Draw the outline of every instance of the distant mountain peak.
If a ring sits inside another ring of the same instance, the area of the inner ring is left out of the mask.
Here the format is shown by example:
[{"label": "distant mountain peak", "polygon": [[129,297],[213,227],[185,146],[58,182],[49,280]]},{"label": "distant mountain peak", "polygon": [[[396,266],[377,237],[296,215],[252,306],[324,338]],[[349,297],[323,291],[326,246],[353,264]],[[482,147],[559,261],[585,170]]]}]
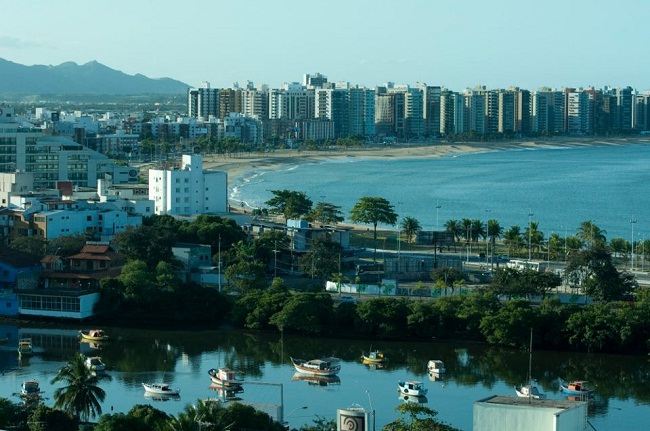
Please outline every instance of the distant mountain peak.
[{"label": "distant mountain peak", "polygon": [[51,94],[99,94],[116,95],[139,94],[184,94],[190,86],[182,82],[169,78],[152,79],[141,74],[129,75],[106,66],[94,60],[81,65],[71,61],[65,62],[55,66],[45,66],[41,65],[27,66],[16,63],[0,58],[0,76],[4,76],[0,83],[0,94],[20,95]]}]

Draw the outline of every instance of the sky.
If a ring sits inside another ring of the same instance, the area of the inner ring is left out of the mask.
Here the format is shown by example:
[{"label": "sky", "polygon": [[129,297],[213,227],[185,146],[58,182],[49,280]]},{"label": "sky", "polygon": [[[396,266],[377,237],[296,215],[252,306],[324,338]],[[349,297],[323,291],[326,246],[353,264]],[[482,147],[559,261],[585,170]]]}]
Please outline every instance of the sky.
[{"label": "sky", "polygon": [[370,88],[389,82],[412,85],[419,81],[457,91],[483,84],[489,89],[514,86],[534,90],[541,87],[623,87],[628,85],[641,91],[650,89],[649,26],[650,0],[299,0],[114,0],[108,1],[60,0],[3,1],[0,7],[0,58],[24,65],[56,65],[69,61],[82,64],[93,60],[130,75],[139,73],[151,78],[169,77],[196,87],[207,80],[213,88],[229,87],[236,82],[243,86],[247,81],[276,88],[287,82],[302,82],[303,74],[323,73],[330,82],[345,81]]}]

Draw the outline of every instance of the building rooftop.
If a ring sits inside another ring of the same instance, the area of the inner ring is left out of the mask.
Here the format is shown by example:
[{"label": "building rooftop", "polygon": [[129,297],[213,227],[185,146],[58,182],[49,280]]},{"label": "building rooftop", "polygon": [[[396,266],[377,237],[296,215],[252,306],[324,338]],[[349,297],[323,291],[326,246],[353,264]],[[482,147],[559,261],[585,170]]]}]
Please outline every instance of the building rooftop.
[{"label": "building rooftop", "polygon": [[573,401],[565,399],[539,399],[509,396],[494,395],[487,398],[476,401],[478,403],[505,405],[516,406],[533,406],[537,408],[568,409],[574,408],[580,405],[581,401]]}]

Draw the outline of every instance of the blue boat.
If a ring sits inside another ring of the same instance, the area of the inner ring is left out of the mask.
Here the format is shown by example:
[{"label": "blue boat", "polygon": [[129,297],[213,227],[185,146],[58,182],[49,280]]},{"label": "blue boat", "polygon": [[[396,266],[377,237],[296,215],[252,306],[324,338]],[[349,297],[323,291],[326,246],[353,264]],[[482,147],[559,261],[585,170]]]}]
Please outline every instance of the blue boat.
[{"label": "blue boat", "polygon": [[559,387],[560,391],[569,395],[586,395],[588,396],[593,394],[593,390],[588,386],[587,381],[579,380],[577,381],[565,382],[561,379],[559,379]]}]

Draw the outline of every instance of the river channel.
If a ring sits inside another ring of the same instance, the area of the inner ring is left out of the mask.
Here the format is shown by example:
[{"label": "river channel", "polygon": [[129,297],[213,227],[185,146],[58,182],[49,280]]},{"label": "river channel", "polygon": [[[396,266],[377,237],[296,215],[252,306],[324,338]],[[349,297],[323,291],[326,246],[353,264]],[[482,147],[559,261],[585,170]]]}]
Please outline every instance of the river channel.
[{"label": "river channel", "polygon": [[[77,331],[83,328],[43,327],[19,327],[9,324],[0,324],[0,338],[8,337],[8,341],[0,347],[0,396],[17,402],[21,383],[32,378],[39,381],[48,405],[54,405],[52,395],[57,386],[49,384],[58,369],[76,353],[101,356],[113,380],[102,385],[107,394],[102,406],[104,413],[128,412],[135,404],[149,404],[174,416],[198,399],[217,398],[219,393],[210,388],[209,369],[227,366],[236,371],[244,383],[244,392],[238,394],[242,401],[273,414],[283,404],[285,420],[293,427],[309,424],[318,417],[335,418],[337,409],[358,406],[376,411],[376,430],[400,416],[394,409],[402,402],[396,389],[398,380],[421,380],[428,389],[427,406],[438,411],[438,418],[462,430],[472,430],[473,402],[494,395],[515,395],[513,387],[524,382],[528,373],[529,357],[528,352],[496,348],[482,345],[433,342],[372,342],[343,339],[323,339],[225,330],[213,331],[163,331],[105,328],[113,341],[95,345],[78,341]],[[596,394],[589,407],[589,423],[597,430],[644,430],[650,422],[650,364],[647,357],[536,351],[532,355],[532,375],[549,398],[560,398],[558,379],[586,379],[596,388]],[[330,382],[315,382],[297,379],[289,356],[308,359],[326,356],[340,357],[343,362],[338,378]],[[182,391],[179,399],[158,400],[145,397],[141,383],[163,381]],[[360,360],[361,352],[380,348],[389,359],[383,368],[364,366]],[[441,359],[445,363],[447,371],[443,379],[432,379],[426,372],[428,359]],[[16,352],[17,339],[32,337],[35,355],[20,359]]]}]

